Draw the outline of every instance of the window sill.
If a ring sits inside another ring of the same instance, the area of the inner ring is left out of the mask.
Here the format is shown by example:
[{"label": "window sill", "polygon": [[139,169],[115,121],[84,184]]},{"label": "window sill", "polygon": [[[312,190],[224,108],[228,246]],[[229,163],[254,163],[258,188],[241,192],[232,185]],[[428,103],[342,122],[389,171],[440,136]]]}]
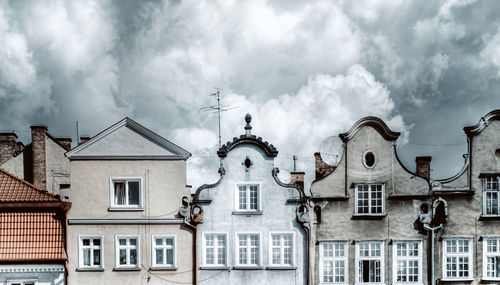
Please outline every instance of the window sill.
[{"label": "window sill", "polygon": [[295,266],[268,266],[267,265],[266,270],[295,270],[298,268]]},{"label": "window sill", "polygon": [[202,266],[200,267],[199,268],[199,269],[204,270],[228,270],[232,268],[229,266]]},{"label": "window sill", "polygon": [[241,265],[237,265],[233,267],[233,269],[238,270],[260,270],[264,269],[263,266],[253,266]]},{"label": "window sill", "polygon": [[464,278],[460,279],[441,279],[440,278],[439,283],[442,282],[450,283],[457,282],[470,282],[474,281],[474,278],[467,278],[463,279]]},{"label": "window sill", "polygon": [[261,215],[264,213],[260,210],[258,211],[233,211],[232,214],[235,215],[244,215],[248,216],[255,215]]},{"label": "window sill", "polygon": [[356,285],[385,285],[385,283],[379,282],[368,282],[364,283],[353,283]]},{"label": "window sill", "polygon": [[77,270],[75,271],[80,272],[102,272],[106,270],[103,268],[95,268],[87,267],[89,268],[82,267],[80,267],[75,269]]},{"label": "window sill", "polygon": [[[354,214],[351,219],[354,220],[381,220],[385,218],[386,214],[380,214],[374,215],[364,214],[362,215],[358,214]],[[356,283],[359,284],[372,284],[370,283]],[[377,284],[382,284],[380,283],[374,283]]]},{"label": "window sill", "polygon": [[142,207],[110,207],[109,206],[108,211],[139,211],[144,211],[144,208]]},{"label": "window sill", "polygon": [[480,282],[485,283],[493,283],[498,284],[498,281],[500,281],[500,278],[484,278],[480,280],[482,281]]},{"label": "window sill", "polygon": [[173,266],[169,267],[163,267],[158,266],[154,267],[151,267],[150,270],[153,271],[176,271],[177,269],[178,268]]},{"label": "window sill", "polygon": [[500,215],[481,215],[479,218],[480,221],[497,220],[500,220]]},{"label": "window sill", "polygon": [[139,271],[143,270],[139,267],[117,267],[113,268],[113,271]]}]

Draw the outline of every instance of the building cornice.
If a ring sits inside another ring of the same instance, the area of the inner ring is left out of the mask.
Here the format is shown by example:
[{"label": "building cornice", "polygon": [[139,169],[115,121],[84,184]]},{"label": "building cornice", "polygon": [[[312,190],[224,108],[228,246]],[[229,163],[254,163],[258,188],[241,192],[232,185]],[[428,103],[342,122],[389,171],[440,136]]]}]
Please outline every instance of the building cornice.
[{"label": "building cornice", "polygon": [[371,126],[381,134],[384,139],[391,141],[397,140],[401,133],[390,130],[388,126],[384,122],[384,121],[379,118],[373,116],[369,116],[361,119],[356,122],[351,128],[348,132],[339,134],[339,136],[344,143],[352,139],[357,132],[364,126]]},{"label": "building cornice", "polygon": [[476,125],[472,126],[464,127],[464,131],[468,137],[474,136],[480,133],[488,124],[490,122],[494,120],[500,120],[500,109],[497,109],[490,112],[480,119],[480,120]]}]

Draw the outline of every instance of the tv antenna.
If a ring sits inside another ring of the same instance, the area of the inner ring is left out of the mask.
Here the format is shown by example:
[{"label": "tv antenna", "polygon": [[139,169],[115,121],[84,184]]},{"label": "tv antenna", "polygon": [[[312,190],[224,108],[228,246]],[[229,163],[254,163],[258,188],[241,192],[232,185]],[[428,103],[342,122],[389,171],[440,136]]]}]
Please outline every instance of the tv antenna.
[{"label": "tv antenna", "polygon": [[240,106],[235,106],[233,107],[229,105],[221,105],[220,91],[219,88],[216,88],[216,92],[209,94],[211,96],[215,96],[217,100],[217,104],[201,108],[201,110],[206,112],[210,112],[210,114],[214,114],[217,113],[218,119],[218,133],[219,149],[222,145],[221,140],[221,112],[225,112],[239,107]]}]

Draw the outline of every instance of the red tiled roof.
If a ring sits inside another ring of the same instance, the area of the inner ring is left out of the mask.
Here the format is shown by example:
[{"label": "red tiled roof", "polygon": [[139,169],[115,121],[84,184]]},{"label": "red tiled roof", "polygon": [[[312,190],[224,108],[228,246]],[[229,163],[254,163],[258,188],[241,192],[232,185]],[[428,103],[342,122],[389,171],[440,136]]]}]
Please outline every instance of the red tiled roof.
[{"label": "red tiled roof", "polygon": [[0,168],[0,202],[49,202],[53,201],[56,202],[60,201],[55,195],[51,193],[45,192],[37,188],[33,185],[14,175],[10,173],[5,170]]},{"label": "red tiled roof", "polygon": [[52,210],[35,210],[3,209],[0,213],[0,261],[41,260],[63,260],[67,258],[64,248],[64,236],[63,231],[64,215],[58,215],[56,211]]}]

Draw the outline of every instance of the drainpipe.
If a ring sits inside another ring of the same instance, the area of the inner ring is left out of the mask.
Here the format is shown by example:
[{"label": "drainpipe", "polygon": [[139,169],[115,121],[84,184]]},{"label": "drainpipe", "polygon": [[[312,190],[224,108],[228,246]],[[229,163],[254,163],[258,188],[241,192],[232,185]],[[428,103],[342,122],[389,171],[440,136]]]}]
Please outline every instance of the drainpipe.
[{"label": "drainpipe", "polygon": [[193,284],[198,284],[197,277],[197,231],[197,226],[198,225],[194,226],[189,222],[187,218],[184,218],[184,224],[190,228],[191,228],[194,230],[193,249]]},{"label": "drainpipe", "polygon": [[435,232],[443,227],[443,224],[441,224],[435,227],[431,227],[426,224],[424,224],[424,227],[426,230],[431,232],[431,285],[435,285],[435,278],[434,274],[435,268],[434,270],[435,264],[434,265],[435,258],[434,260],[435,252],[435,247],[434,243],[435,239]]}]

